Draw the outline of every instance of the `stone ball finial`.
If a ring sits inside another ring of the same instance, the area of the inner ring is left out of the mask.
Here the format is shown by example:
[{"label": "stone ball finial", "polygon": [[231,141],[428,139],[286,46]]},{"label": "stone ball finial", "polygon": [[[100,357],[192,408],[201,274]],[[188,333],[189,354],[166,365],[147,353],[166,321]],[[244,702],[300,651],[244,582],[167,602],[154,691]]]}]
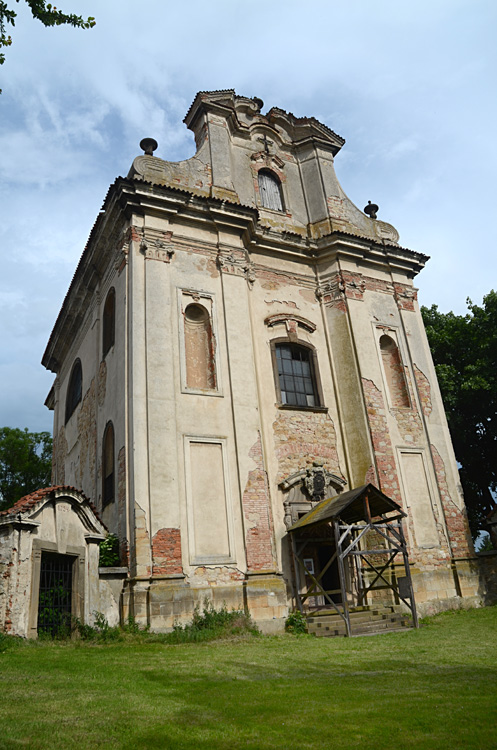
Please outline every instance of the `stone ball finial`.
[{"label": "stone ball finial", "polygon": [[264,105],[264,104],[263,100],[258,97],[255,97],[255,95],[252,99],[261,111]]},{"label": "stone ball finial", "polygon": [[366,214],[372,219],[376,219],[377,217],[377,213],[379,209],[378,205],[374,204],[373,205],[369,199],[367,206],[363,209]]},{"label": "stone ball finial", "polygon": [[145,155],[153,156],[153,152],[158,148],[158,144],[156,140],[152,138],[143,138],[140,143],[140,148],[144,150]]}]

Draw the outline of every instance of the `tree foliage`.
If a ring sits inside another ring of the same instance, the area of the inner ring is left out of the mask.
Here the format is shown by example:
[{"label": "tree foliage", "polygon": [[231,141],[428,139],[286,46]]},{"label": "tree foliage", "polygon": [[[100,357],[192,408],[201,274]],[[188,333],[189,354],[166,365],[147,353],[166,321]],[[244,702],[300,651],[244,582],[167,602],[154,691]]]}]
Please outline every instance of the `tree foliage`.
[{"label": "tree foliage", "polygon": [[51,485],[52,438],[48,432],[32,433],[25,429],[5,427],[0,429],[0,510],[11,507],[17,500],[34,490]]},{"label": "tree foliage", "polygon": [[[93,27],[97,21],[92,17],[84,18],[75,14],[65,14],[54,6],[44,0],[25,0],[31,11],[33,17],[41,22],[44,26],[48,27],[64,25],[69,25],[77,28],[88,29]],[[0,49],[11,46],[12,42],[12,37],[6,32],[9,26],[14,27],[17,14],[15,10],[9,8],[5,0],[0,0]],[[0,64],[3,64],[5,60],[5,53],[0,51]]]},{"label": "tree foliage", "polygon": [[422,314],[441,390],[456,457],[460,465],[460,475],[465,497],[471,529],[474,537],[485,527],[486,517],[495,504],[492,493],[497,491],[497,293],[492,291],[482,299],[484,304],[480,307],[467,300],[469,314],[456,316],[453,312],[441,313],[435,304],[430,308],[422,307]]}]

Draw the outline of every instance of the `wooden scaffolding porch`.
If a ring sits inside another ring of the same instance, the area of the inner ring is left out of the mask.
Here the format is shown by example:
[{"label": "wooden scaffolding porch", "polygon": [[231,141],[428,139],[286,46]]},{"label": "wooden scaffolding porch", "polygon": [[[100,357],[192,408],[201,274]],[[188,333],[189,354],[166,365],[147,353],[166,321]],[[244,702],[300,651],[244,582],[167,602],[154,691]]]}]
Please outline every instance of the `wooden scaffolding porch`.
[{"label": "wooden scaffolding porch", "polygon": [[[308,619],[308,630],[319,635],[352,635],[378,632],[408,625],[418,628],[418,622],[402,520],[406,516],[400,506],[371,484],[363,486],[320,502],[289,529],[295,572],[295,596],[298,608]],[[332,550],[328,560],[316,573],[305,556],[306,548],[319,542]],[[332,566],[337,566],[339,587],[331,590],[325,586],[325,579]],[[300,591],[299,578],[307,582],[306,591]]]}]

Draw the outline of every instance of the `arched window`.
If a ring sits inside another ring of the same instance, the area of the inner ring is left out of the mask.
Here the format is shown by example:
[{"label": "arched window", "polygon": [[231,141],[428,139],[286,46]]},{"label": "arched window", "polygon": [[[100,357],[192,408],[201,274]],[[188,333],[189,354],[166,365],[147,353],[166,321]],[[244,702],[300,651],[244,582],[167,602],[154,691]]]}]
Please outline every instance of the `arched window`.
[{"label": "arched window", "polygon": [[111,288],[106,299],[103,312],[102,339],[102,356],[105,357],[107,353],[114,344],[115,338],[115,292],[114,288]]},{"label": "arched window", "polygon": [[209,313],[205,307],[197,303],[187,304],[184,313],[186,374],[186,384],[189,389],[216,389],[216,379],[212,328]]},{"label": "arched window", "polygon": [[67,423],[77,406],[81,402],[82,396],[82,367],[79,359],[77,359],[73,366],[70,378],[66,397],[65,422]]},{"label": "arched window", "polygon": [[380,345],[385,375],[389,391],[392,406],[398,408],[406,408],[410,407],[410,401],[405,376],[404,368],[402,364],[398,347],[394,340],[389,335],[382,335],[380,338]]},{"label": "arched window", "polygon": [[280,183],[277,177],[273,173],[268,170],[260,170],[258,174],[258,181],[260,198],[263,207],[279,211],[283,211],[283,206]]},{"label": "arched window", "polygon": [[291,405],[303,407],[313,407],[320,406],[314,354],[312,349],[296,344],[288,342],[274,344],[275,357],[281,403]]},{"label": "arched window", "polygon": [[102,456],[102,508],[114,501],[115,493],[114,450],[114,431],[112,422],[109,421],[106,426],[103,439]]}]

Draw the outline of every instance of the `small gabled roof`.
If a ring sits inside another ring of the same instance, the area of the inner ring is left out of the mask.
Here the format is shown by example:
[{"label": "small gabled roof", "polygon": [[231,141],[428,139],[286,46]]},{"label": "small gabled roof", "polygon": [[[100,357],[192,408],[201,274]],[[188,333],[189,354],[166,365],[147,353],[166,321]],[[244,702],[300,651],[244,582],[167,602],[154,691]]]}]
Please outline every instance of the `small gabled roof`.
[{"label": "small gabled roof", "polygon": [[340,519],[348,523],[360,522],[367,519],[367,502],[371,517],[376,517],[388,513],[395,512],[402,516],[406,515],[400,506],[372,484],[367,484],[334,497],[326,499],[320,502],[289,529],[290,532],[320,524],[331,520]]},{"label": "small gabled roof", "polygon": [[68,485],[58,485],[39,489],[23,497],[19,500],[11,507],[0,512],[0,522],[9,522],[17,517],[21,516],[23,521],[32,516],[43,504],[52,500],[62,499],[73,500],[73,507],[87,508],[89,513],[89,518],[93,517],[97,525],[102,527],[105,532],[107,528],[100,517],[96,508],[93,504],[83,492],[72,486]]}]

